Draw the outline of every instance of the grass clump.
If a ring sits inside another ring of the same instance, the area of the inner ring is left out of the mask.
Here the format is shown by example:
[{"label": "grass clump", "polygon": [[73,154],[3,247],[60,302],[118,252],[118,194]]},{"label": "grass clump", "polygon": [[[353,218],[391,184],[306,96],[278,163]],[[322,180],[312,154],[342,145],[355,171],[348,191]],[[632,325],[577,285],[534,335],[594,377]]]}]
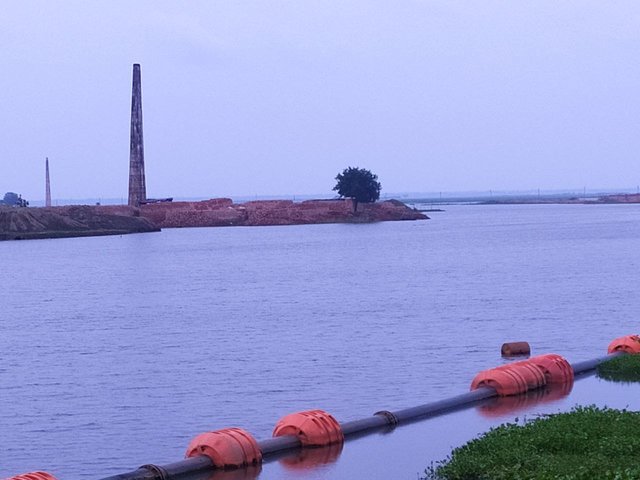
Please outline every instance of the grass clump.
[{"label": "grass clump", "polygon": [[586,480],[599,479],[622,480],[640,479],[640,412],[590,407],[575,407],[571,412],[540,417],[522,424],[504,424],[454,450],[446,460],[434,464],[425,471],[427,480],[508,480],[543,479]]},{"label": "grass clump", "polygon": [[606,380],[621,382],[640,382],[640,354],[626,354],[612,359],[602,363],[597,367],[597,376]]}]

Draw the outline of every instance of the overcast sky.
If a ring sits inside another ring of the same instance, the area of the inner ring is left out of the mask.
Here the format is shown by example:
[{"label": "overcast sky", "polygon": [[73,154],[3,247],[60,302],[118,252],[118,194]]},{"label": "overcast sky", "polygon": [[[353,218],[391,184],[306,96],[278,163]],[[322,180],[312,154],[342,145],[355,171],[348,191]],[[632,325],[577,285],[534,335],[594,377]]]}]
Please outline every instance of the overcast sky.
[{"label": "overcast sky", "polygon": [[380,177],[384,192],[635,187],[640,181],[640,1],[556,1],[298,0],[152,1],[112,0],[72,1],[0,0],[0,194],[12,189],[35,201],[44,197],[44,158],[50,157],[53,198],[126,198],[127,194],[132,63],[141,63],[147,187],[148,196],[204,197],[292,194],[331,194],[335,175],[348,165],[369,168]]}]

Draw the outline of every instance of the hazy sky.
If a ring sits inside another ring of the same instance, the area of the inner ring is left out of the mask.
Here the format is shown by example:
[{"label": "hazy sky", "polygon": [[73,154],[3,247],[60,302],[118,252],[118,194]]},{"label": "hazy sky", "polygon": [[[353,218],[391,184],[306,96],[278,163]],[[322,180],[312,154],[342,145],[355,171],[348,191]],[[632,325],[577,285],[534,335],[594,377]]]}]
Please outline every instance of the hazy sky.
[{"label": "hazy sky", "polygon": [[378,174],[384,192],[619,187],[635,188],[640,179],[640,1],[576,1],[278,0],[174,1],[90,0],[71,1],[0,0],[0,194],[12,189],[33,200],[44,198],[44,158],[51,159],[53,198],[126,197],[129,154],[129,128],[132,63],[141,63],[147,184],[148,196],[204,197],[283,194],[331,194],[335,175],[346,166],[362,166]]}]

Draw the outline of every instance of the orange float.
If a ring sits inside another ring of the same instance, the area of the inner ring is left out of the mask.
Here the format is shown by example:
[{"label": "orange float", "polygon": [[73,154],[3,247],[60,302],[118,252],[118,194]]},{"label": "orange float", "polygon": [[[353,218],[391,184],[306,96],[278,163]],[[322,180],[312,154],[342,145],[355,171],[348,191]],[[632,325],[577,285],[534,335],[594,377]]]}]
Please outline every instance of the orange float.
[{"label": "orange float", "polygon": [[636,354],[640,353],[640,336],[636,335],[629,335],[615,339],[608,345],[608,353],[610,354],[616,352],[623,352],[631,354]]},{"label": "orange float", "polygon": [[186,458],[202,455],[209,457],[217,468],[224,469],[260,464],[262,460],[262,454],[257,442],[250,433],[242,429],[236,428],[229,428],[216,431],[203,433],[195,437],[190,443],[187,449]]},{"label": "orange float", "polygon": [[499,396],[503,396],[516,395],[546,385],[545,373],[537,366],[526,361],[521,361],[498,367],[480,372],[473,380],[471,386],[471,390],[475,390],[481,387],[489,387],[494,388]]},{"label": "orange float", "polygon": [[526,342],[510,342],[508,343],[504,343],[501,348],[501,355],[507,357],[523,355],[529,355],[531,350],[530,349],[530,345]]},{"label": "orange float", "polygon": [[473,380],[470,389],[475,390],[482,387],[489,387],[495,389],[497,394],[501,396],[516,395],[524,392],[528,390],[527,384],[520,375],[511,371],[497,368],[482,371],[476,375]]},{"label": "orange float", "polygon": [[555,354],[546,354],[544,355],[536,356],[529,359],[527,361],[535,365],[543,371],[544,373],[547,384],[556,384],[573,383],[574,377],[574,372],[569,362],[562,356]]},{"label": "orange float", "polygon": [[534,364],[533,364],[527,360],[525,360],[498,367],[496,368],[507,369],[517,372],[525,381],[527,385],[527,390],[537,389],[547,384],[544,371]]},{"label": "orange float", "polygon": [[273,432],[274,437],[289,435],[294,435],[298,437],[303,446],[313,446],[317,447],[344,442],[344,437],[340,425],[335,418],[328,413],[322,410],[311,410],[287,415],[278,421]]},{"label": "orange float", "polygon": [[56,477],[46,472],[38,471],[23,474],[5,479],[6,480],[56,480]]}]

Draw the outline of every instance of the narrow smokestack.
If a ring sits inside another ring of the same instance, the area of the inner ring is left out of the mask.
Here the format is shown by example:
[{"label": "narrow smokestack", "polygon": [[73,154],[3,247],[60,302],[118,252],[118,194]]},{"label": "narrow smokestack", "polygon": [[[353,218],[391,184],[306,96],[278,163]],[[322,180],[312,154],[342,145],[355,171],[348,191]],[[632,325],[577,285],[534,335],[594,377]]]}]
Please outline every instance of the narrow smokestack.
[{"label": "narrow smokestack", "polygon": [[49,164],[48,157],[46,157],[46,179],[45,206],[47,207],[51,207],[51,200],[50,181]]},{"label": "narrow smokestack", "polygon": [[137,207],[146,200],[146,189],[144,163],[143,127],[142,112],[141,85],[141,73],[139,64],[133,64],[133,71],[132,97],[131,112],[130,151],[130,165],[128,205]]}]

